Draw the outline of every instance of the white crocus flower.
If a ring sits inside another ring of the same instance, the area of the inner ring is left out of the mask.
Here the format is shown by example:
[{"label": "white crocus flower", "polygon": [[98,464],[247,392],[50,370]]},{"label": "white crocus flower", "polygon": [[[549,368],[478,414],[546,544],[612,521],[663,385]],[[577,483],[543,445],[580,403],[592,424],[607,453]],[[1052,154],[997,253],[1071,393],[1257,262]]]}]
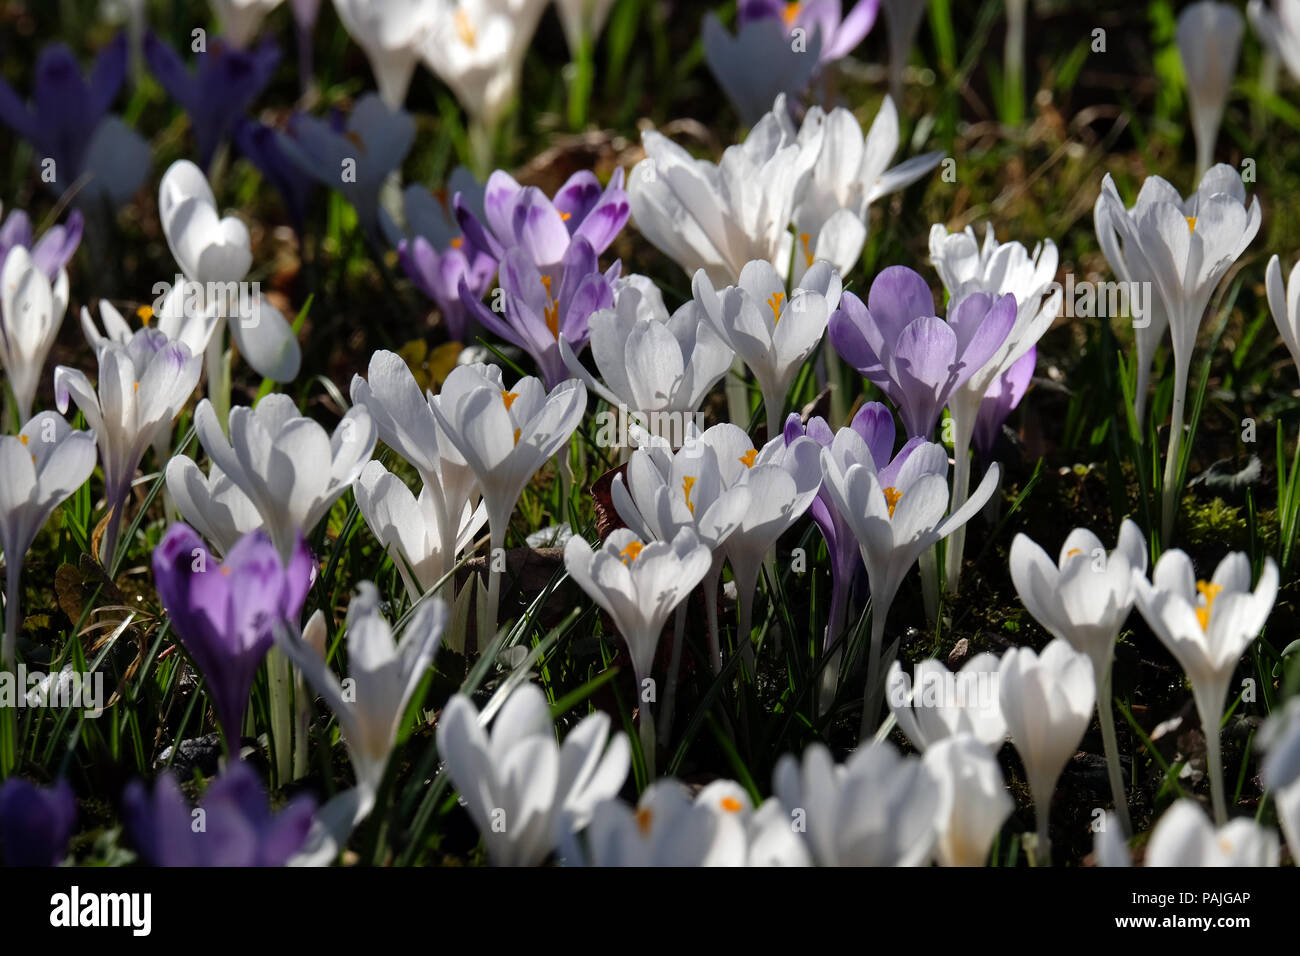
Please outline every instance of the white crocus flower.
[{"label": "white crocus flower", "polygon": [[1185,798],[1177,801],[1164,813],[1154,829],[1146,846],[1145,867],[1274,867],[1279,865],[1280,845],[1276,832],[1260,826],[1248,818],[1238,818],[1216,828],[1195,801]]},{"label": "white crocus flower", "polygon": [[262,517],[263,526],[283,558],[288,559],[300,534],[309,534],[361,472],[371,455],[377,438],[374,422],[364,407],[352,407],[331,434],[313,420],[302,415],[291,398],[278,392],[267,395],[252,409],[241,406],[230,410],[228,441],[211,403],[205,398],[195,410],[195,427],[200,441],[214,464],[247,496]]},{"label": "white crocus flower", "polygon": [[227,325],[239,353],[258,374],[276,381],[289,381],[298,375],[302,353],[289,322],[260,292],[245,291],[243,281],[253,263],[248,229],[237,217],[220,217],[210,185],[200,168],[187,160],[178,160],[168,169],[159,186],[159,215],[168,246],[187,283],[169,288],[159,310],[158,324],[172,338],[206,335],[209,390],[225,394],[217,384],[227,374],[221,371],[221,325]]},{"label": "white crocus flower", "polygon": [[1275,712],[1261,728],[1260,741],[1268,752],[1261,768],[1262,781],[1272,794],[1281,826],[1290,847],[1293,859],[1300,859],[1300,697],[1292,696],[1281,713]]},{"label": "white crocus flower", "polygon": [[546,4],[544,0],[459,0],[453,5],[445,2],[420,50],[426,64],[452,91],[463,108],[484,128],[493,129],[518,91],[524,58]]},{"label": "white crocus flower", "polygon": [[417,606],[398,641],[379,610],[380,594],[371,582],[362,582],[350,603],[347,617],[348,685],[346,690],[317,649],[281,628],[276,629],[277,644],[300,670],[309,684],[322,696],[338,722],[351,760],[358,788],[371,804],[378,790],[407,706],[426,673],[441,640],[448,615],[445,603],[432,598]]},{"label": "white crocus flower", "polygon": [[[564,553],[565,567],[570,576],[613,620],[628,648],[637,687],[644,689],[649,678],[659,640],[668,617],[703,579],[713,563],[709,549],[690,528],[683,528],[670,540],[645,543],[627,528],[612,531],[597,551],[577,535],[566,542]],[[649,709],[643,702],[639,720],[642,745],[649,773],[653,776],[654,756],[654,724],[649,718]]]},{"label": "white crocus flower", "polygon": [[1186,80],[1192,128],[1196,143],[1198,178],[1210,168],[1229,90],[1235,77],[1245,20],[1233,5],[1201,0],[1182,8],[1177,21],[1176,38]]},{"label": "white crocus flower", "polygon": [[567,42],[572,60],[577,61],[584,42],[590,42],[593,46],[603,29],[615,0],[556,0],[555,4]]},{"label": "white crocus flower", "polygon": [[868,232],[870,206],[879,198],[902,189],[921,178],[938,164],[944,154],[940,150],[916,157],[889,168],[899,145],[898,113],[892,97],[886,96],[865,138],[857,118],[848,110],[839,106],[828,113],[817,106],[809,108],[798,134],[799,142],[809,143],[821,135],[822,145],[810,176],[806,179],[793,212],[796,239],[792,278],[798,284],[803,274],[817,259],[829,261],[842,276],[856,267]]},{"label": "white crocus flower", "polygon": [[1262,218],[1257,196],[1247,208],[1247,196],[1238,170],[1221,163],[1206,172],[1196,192],[1184,202],[1173,189],[1160,186],[1150,202],[1135,206],[1133,216],[1112,216],[1124,234],[1124,254],[1151,278],[1170,326],[1175,368],[1171,429],[1163,485],[1162,542],[1169,543],[1181,488],[1176,486],[1177,465],[1183,436],[1183,419],[1192,355],[1203,318],[1215,289],[1254,239]]},{"label": "white crocus flower", "polygon": [[[1050,238],[1035,246],[1032,254],[1020,242],[998,243],[990,223],[982,246],[978,245],[973,228],[968,225],[963,232],[950,234],[942,224],[934,224],[929,237],[930,257],[953,303],[976,291],[998,296],[1012,294],[1017,304],[1017,320],[997,350],[979,371],[966,380],[949,398],[948,409],[953,422],[954,472],[952,488],[952,509],[957,510],[965,501],[969,488],[970,446],[980,406],[990,386],[997,382],[1049,329],[1060,310],[1063,294],[1059,288],[1052,290],[1058,263],[1058,250]],[[965,530],[958,529],[949,543],[946,556],[945,577],[947,591],[957,593],[964,550]]]},{"label": "white crocus flower", "polygon": [[[705,397],[730,368],[734,353],[704,320],[698,304],[690,300],[670,316],[657,286],[642,276],[630,276],[620,282],[613,309],[598,310],[590,316],[590,347],[603,383],[597,380],[579,363],[565,337],[559,339],[560,354],[569,370],[612,406],[623,406],[642,417],[642,425],[651,433],[680,446],[685,434],[662,434],[697,412]],[[678,414],[652,417],[658,411]]]},{"label": "white crocus flower", "polygon": [[1015,805],[1007,789],[1000,766],[983,742],[968,734],[961,734],[938,741],[925,752],[922,762],[938,784],[940,800],[936,816],[938,836],[934,851],[937,859],[942,866],[982,866],[987,863],[992,844]]},{"label": "white crocus flower", "polygon": [[801,817],[811,853],[818,866],[922,866],[929,860],[937,835],[936,823],[942,800],[939,786],[919,757],[902,757],[888,741],[859,747],[842,766],[836,765],[826,747],[818,742],[808,746],[800,760],[789,754],[782,756],[775,767],[773,789],[784,807]]},{"label": "white crocus flower", "polygon": [[0,653],[0,668],[12,670],[16,662],[16,643],[20,613],[20,576],[24,558],[33,541],[56,507],[81,487],[93,472],[96,459],[95,436],[93,432],[72,430],[62,417],[51,412],[42,412],[29,419],[16,436],[0,436],[0,549],[4,555],[6,570],[5,632]]},{"label": "white crocus flower", "polygon": [[[290,121],[288,135],[279,141],[295,161],[314,178],[329,188],[337,189],[355,209],[360,224],[368,239],[377,246],[382,246],[385,234],[393,229],[384,222],[387,212],[381,208],[381,193],[387,181],[398,171],[414,140],[415,124],[413,118],[399,107],[390,106],[372,92],[357,99],[342,131],[337,131],[328,119],[296,114]],[[395,0],[401,5],[410,0]]]},{"label": "white crocus flower", "polygon": [[903,92],[903,74],[917,37],[921,22],[925,15],[929,0],[882,0],[890,56],[889,61],[890,89],[895,99],[901,100]]},{"label": "white crocus flower", "polygon": [[445,4],[439,0],[334,0],[334,6],[346,31],[364,51],[369,61],[382,99],[392,110],[401,108],[406,98],[410,83],[424,43],[438,17],[449,15]]},{"label": "white crocus flower", "polygon": [[993,655],[986,652],[972,657],[958,672],[953,673],[938,659],[925,659],[915,665],[912,678],[908,676],[897,661],[892,663],[887,675],[886,701],[900,728],[914,746],[923,752],[944,739],[968,734],[995,753],[1006,740],[1006,726],[1001,714],[997,678],[1000,661]]},{"label": "white crocus flower", "polygon": [[[582,419],[586,406],[586,388],[577,380],[564,381],[548,394],[539,378],[524,376],[509,391],[504,385],[499,367],[475,364],[458,366],[449,374],[439,394],[429,403],[443,438],[461,454],[478,483],[487,511],[492,553],[504,548],[508,520],[522,492],[543,464],[563,448]],[[484,643],[495,636],[500,599],[500,571],[490,571],[486,622],[491,633],[479,632]]]},{"label": "white crocus flower", "polygon": [[1300,373],[1300,260],[1293,267],[1284,285],[1280,258],[1275,254],[1269,261],[1266,272],[1267,298],[1272,316],[1297,368]]},{"label": "white crocus flower", "polygon": [[828,262],[819,262],[808,268],[787,298],[785,284],[775,268],[766,260],[753,260],[743,267],[737,284],[717,292],[705,269],[696,272],[692,284],[694,299],[714,331],[754,373],[764,398],[768,436],[779,436],[786,395],[799,370],[823,338],[831,312],[837,309],[843,287],[838,272]]},{"label": "white crocus flower", "polygon": [[556,743],[554,725],[546,698],[534,684],[523,684],[511,693],[493,721],[490,735],[473,703],[461,693],[453,696],[440,715],[435,739],[446,768],[482,838],[492,863],[498,866],[532,866],[540,864],[575,831],[587,826],[602,803],[615,797],[625,781],[630,764],[630,745],[622,732],[611,736],[609,716],[600,712],[588,716],[569,732],[562,745]]},{"label": "white crocus flower", "polygon": [[866,567],[872,601],[872,620],[861,740],[877,726],[884,683],[883,678],[893,654],[883,654],[883,638],[888,612],[906,575],[926,550],[964,526],[994,494],[1001,473],[997,463],[992,464],[974,494],[948,516],[947,454],[943,446],[932,443],[920,443],[895,471],[892,466],[883,473],[888,484],[883,484],[866,443],[853,428],[841,428],[829,448],[821,449],[821,468],[826,489],[840,515],[853,531]]},{"label": "white crocus flower", "polygon": [[[152,327],[161,332],[171,341],[184,343],[193,355],[203,354],[216,328],[216,315],[212,312],[196,313],[183,310],[155,312],[148,306],[142,306],[137,312],[146,327]],[[97,326],[88,308],[83,306],[80,313],[81,326],[86,340],[97,353],[109,341],[125,344],[133,336],[133,330],[119,311],[108,300],[100,299],[99,311],[103,332]]]},{"label": "white crocus flower", "polygon": [[1076,529],[1067,536],[1056,563],[1029,537],[1018,533],[1011,546],[1009,563],[1012,581],[1025,608],[1054,637],[1063,639],[1091,660],[1098,700],[1097,704],[1115,807],[1126,835],[1131,829],[1115,732],[1111,690],[1112,664],[1116,639],[1134,604],[1133,576],[1146,574],[1147,548],[1139,528],[1126,518],[1121,527],[1116,549],[1109,554],[1096,536],[1088,529]]},{"label": "white crocus flower", "polygon": [[247,46],[256,36],[265,18],[282,0],[210,0],[210,4],[222,27],[222,36],[230,41],[234,46],[242,48]]},{"label": "white crocus flower", "polygon": [[1023,763],[1035,804],[1037,831],[1036,859],[1042,865],[1050,865],[1051,855],[1048,827],[1051,801],[1058,778],[1077,749],[1088,726],[1096,698],[1091,664],[1087,656],[1076,652],[1064,639],[1050,641],[1040,656],[1028,647],[1013,648],[1003,656],[999,673],[999,690],[1001,709],[1010,735]]},{"label": "white crocus flower", "polygon": [[690,528],[713,555],[712,564],[703,581],[711,663],[716,674],[722,667],[717,616],[717,597],[724,558],[723,544],[743,523],[752,503],[749,488],[743,483],[724,483],[716,447],[702,441],[692,428],[686,444],[676,454],[655,441],[633,452],[625,473],[616,475],[611,486],[611,500],[622,521],[643,540],[672,541],[683,528]]},{"label": "white crocus flower", "polygon": [[1270,10],[1265,0],[1250,0],[1247,9],[1247,14],[1257,36],[1264,47],[1283,61],[1293,78],[1300,79],[1300,0],[1275,0],[1274,9]]},{"label": "white crocus flower", "polygon": [[1166,550],[1154,567],[1151,582],[1135,572],[1136,604],[1149,626],[1178,662],[1190,683],[1207,742],[1207,763],[1216,820],[1221,826],[1228,818],[1224,791],[1219,730],[1231,680],[1240,658],[1262,629],[1277,597],[1279,574],[1274,560],[1267,558],[1257,586],[1251,591],[1251,565],[1246,553],[1232,552],[1218,564],[1211,581],[1197,580],[1190,558],[1179,549]]},{"label": "white crocus flower", "polygon": [[375,536],[390,554],[413,601],[425,594],[451,569],[460,553],[469,546],[487,519],[486,509],[482,506],[475,510],[466,501],[459,524],[454,530],[454,551],[443,551],[441,517],[427,486],[416,497],[404,483],[377,461],[370,461],[352,485],[360,513]]},{"label": "white crocus flower", "polygon": [[585,835],[586,853],[572,840],[570,854],[574,861],[597,867],[706,867],[738,865],[745,855],[744,830],[708,807],[695,802],[686,787],[676,779],[666,778],[652,782],[642,794],[635,808],[613,798],[596,806]]},{"label": "white crocus flower", "polygon": [[[758,450],[743,429],[729,423],[722,423],[705,431],[697,441],[715,453],[722,490],[743,486],[749,493],[749,505],[738,528],[724,539],[723,547],[732,568],[738,599],[739,623],[737,633],[741,651],[749,665],[753,664],[753,649],[749,639],[753,605],[763,560],[774,548],[777,541],[810,507],[821,485],[819,458],[820,447],[814,439],[802,435],[788,445],[779,429],[771,433],[776,435]],[[689,466],[691,453],[699,450],[687,447],[684,464]]]},{"label": "white crocus flower", "polygon": [[785,115],[785,97],[778,97],[775,107],[756,124],[743,143],[725,149],[719,164],[694,159],[687,151],[653,130],[642,133],[646,158],[632,169],[627,187],[635,227],[655,246],[670,257],[691,277],[702,268],[713,285],[738,283],[747,262],[764,259],[783,275],[788,267],[790,244],[789,230],[797,197],[821,150],[821,131],[800,143]]},{"label": "white crocus flower", "polygon": [[[812,860],[807,844],[796,830],[794,818],[777,798],[769,798],[756,809],[745,789],[732,780],[717,780],[704,787],[695,798],[695,806],[708,808],[717,817],[719,826],[734,831],[718,841],[719,845],[730,850],[736,858],[725,861],[725,865],[759,867],[812,866]],[[735,830],[743,834],[743,839],[736,839]]]},{"label": "white crocus flower", "polygon": [[167,490],[183,518],[216,550],[224,555],[246,534],[263,526],[263,520],[257,509],[240,488],[214,464],[206,477],[192,459],[182,454],[168,460],[165,472]]},{"label": "white crocus flower", "polygon": [[106,568],[113,558],[118,534],[134,474],[147,448],[162,442],[198,383],[202,359],[181,343],[169,343],[165,335],[155,330],[141,328],[125,343],[108,343],[98,353],[98,388],[93,388],[83,371],[60,366],[55,369],[54,380],[57,407],[64,413],[74,401],[96,435],[105,479],[105,496],[110,518],[100,551]]},{"label": "white crocus flower", "polygon": [[39,380],[63,319],[68,300],[68,278],[62,269],[52,285],[41,270],[34,265],[27,248],[15,245],[9,252],[0,275],[0,366],[6,373],[17,404],[20,422],[26,422],[30,415]]}]

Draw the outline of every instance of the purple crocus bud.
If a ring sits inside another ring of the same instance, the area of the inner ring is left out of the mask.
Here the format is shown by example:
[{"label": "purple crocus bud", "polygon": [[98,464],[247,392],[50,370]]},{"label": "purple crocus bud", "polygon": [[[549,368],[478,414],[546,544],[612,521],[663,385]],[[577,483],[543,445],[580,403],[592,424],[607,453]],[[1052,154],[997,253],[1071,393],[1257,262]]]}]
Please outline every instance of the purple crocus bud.
[{"label": "purple crocus bud", "polygon": [[459,288],[461,303],[490,331],[527,352],[535,360],[547,390],[572,377],[561,358],[558,343],[562,335],[576,355],[586,346],[590,336],[589,320],[594,311],[614,307],[613,285],[622,266],[618,263],[604,273],[599,271],[595,251],[585,238],[577,237],[567,250],[559,266],[558,278],[538,269],[525,249],[518,247],[507,252],[500,268],[500,285],[504,295],[504,317],[484,305],[463,280]]},{"label": "purple crocus bud", "polygon": [[125,77],[127,54],[126,35],[120,33],[96,58],[88,83],[83,76],[80,64],[70,49],[60,42],[44,47],[37,60],[30,108],[4,81],[0,79],[0,119],[31,144],[41,158],[54,160],[54,180],[60,193],[79,178],[84,170],[90,143]]},{"label": "purple crocus bud", "polygon": [[867,306],[851,293],[845,293],[829,324],[830,340],[840,356],[885,392],[897,408],[909,437],[929,437],[951,394],[985,366],[1009,333],[1017,317],[1014,297],[1006,296],[997,299],[985,293],[974,293],[954,303],[947,323],[936,316],[930,288],[918,273],[901,265],[883,269],[870,288]]},{"label": "purple crocus bud", "polygon": [[840,59],[851,53],[862,41],[874,26],[881,0],[858,0],[847,16],[843,16],[841,0],[808,0],[804,2],[784,2],[780,0],[741,0],[738,7],[738,27],[742,28],[753,21],[767,19],[780,19],[788,32],[798,28],[804,28],[809,34],[818,33],[821,39],[820,61],[824,63]]},{"label": "purple crocus bud", "polygon": [[1037,349],[1035,344],[990,385],[981,402],[973,430],[973,442],[980,458],[986,462],[991,461],[995,442],[1010,412],[1016,408],[1025,394],[1035,370]]},{"label": "purple crocus bud", "polygon": [[193,866],[226,866],[230,867],[283,866],[305,844],[312,822],[316,802],[309,796],[298,796],[276,815],[271,812],[268,799],[254,770],[243,762],[235,762],[210,784],[197,809],[191,809],[172,775],[159,777],[151,795],[142,780],[129,783],[123,797],[127,824],[142,856],[152,865],[164,867]]},{"label": "purple crocus bud", "polygon": [[465,342],[471,321],[471,310],[461,301],[459,290],[462,283],[466,286],[467,294],[479,302],[490,287],[497,270],[497,261],[464,237],[453,238],[447,249],[439,253],[422,234],[413,238],[400,240],[398,248],[399,260],[405,272],[418,288],[437,305],[453,341]]},{"label": "purple crocus bud", "polygon": [[54,866],[63,860],[76,818],[76,800],[70,787],[64,779],[50,787],[40,788],[21,778],[13,777],[0,786],[0,855],[7,866],[38,867]]},{"label": "purple crocus bud", "polygon": [[74,254],[81,240],[84,221],[80,211],[74,210],[69,214],[66,224],[56,224],[46,231],[33,247],[33,232],[30,219],[24,210],[13,210],[0,226],[0,270],[13,248],[22,247],[30,250],[33,263],[52,283]]},{"label": "purple crocus bud", "polygon": [[616,169],[608,185],[602,189],[594,174],[585,170],[573,174],[551,200],[537,187],[523,187],[506,172],[498,170],[489,177],[484,196],[484,224],[458,194],[455,201],[457,220],[467,239],[500,262],[511,249],[521,248],[536,269],[546,274],[554,275],[572,243],[584,239],[598,256],[607,249],[629,218],[630,204],[624,188],[624,174],[621,167]]},{"label": "purple crocus bud", "polygon": [[292,226],[300,238],[303,234],[310,195],[317,187],[316,181],[294,161],[291,154],[281,144],[282,131],[252,120],[240,119],[235,128],[233,138],[238,149],[262,174],[282,197]]},{"label": "purple crocus bud", "polygon": [[199,154],[199,165],[207,170],[219,144],[232,133],[235,123],[268,84],[280,57],[280,51],[272,39],[266,38],[256,47],[243,51],[214,38],[208,50],[197,54],[196,69],[192,75],[174,49],[149,31],[144,40],[144,54],[152,73],[171,98],[184,108],[190,119]]},{"label": "purple crocus bud", "polygon": [[256,671],[273,642],[273,628],[278,621],[296,622],[315,574],[315,562],[301,535],[287,566],[282,564],[268,536],[259,530],[242,537],[220,563],[213,557],[197,533],[185,523],[172,524],[153,554],[153,565],[158,592],[175,632],[204,677],[230,750],[236,750],[240,736],[241,721]]}]

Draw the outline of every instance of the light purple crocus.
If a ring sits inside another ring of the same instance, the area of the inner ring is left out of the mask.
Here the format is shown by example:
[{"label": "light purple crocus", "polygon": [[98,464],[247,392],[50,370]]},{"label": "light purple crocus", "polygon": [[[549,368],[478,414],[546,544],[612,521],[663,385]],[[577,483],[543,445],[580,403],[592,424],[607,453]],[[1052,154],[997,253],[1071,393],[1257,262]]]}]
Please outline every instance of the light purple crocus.
[{"label": "light purple crocus", "polygon": [[127,61],[127,38],[120,33],[97,56],[88,79],[83,76],[79,61],[66,45],[57,42],[43,48],[37,60],[33,82],[32,101],[29,106],[5,81],[0,80],[0,119],[34,147],[39,161],[53,160],[53,168],[41,170],[52,174],[52,179],[42,177],[42,181],[52,184],[56,193],[61,194],[87,171],[92,152],[91,145],[125,77]]},{"label": "light purple crocus", "polygon": [[[824,645],[829,647],[845,628],[852,582],[862,562],[858,541],[851,528],[837,512],[824,482],[808,511],[821,531],[831,560],[832,580],[830,615]],[[886,406],[877,402],[867,402],[855,415],[849,427],[863,438],[882,485],[888,487],[905,461],[925,439],[911,437],[895,456],[893,450],[896,432],[892,414]],[[818,416],[810,418],[805,428],[798,413],[791,413],[785,422],[783,436],[787,446],[800,436],[805,434],[825,448],[831,448],[835,434],[824,419]]]},{"label": "light purple crocus", "polygon": [[218,146],[232,133],[236,123],[269,82],[280,57],[280,50],[269,37],[255,47],[243,50],[230,46],[218,38],[211,41],[210,47],[197,55],[195,72],[191,73],[174,49],[149,31],[144,40],[144,54],[152,73],[171,98],[184,108],[190,119],[202,169],[208,169]]},{"label": "light purple crocus", "polygon": [[803,28],[810,35],[815,31],[821,38],[820,62],[831,62],[847,56],[861,43],[874,26],[881,0],[859,0],[844,17],[841,0],[809,0],[805,2],[784,2],[780,0],[741,0],[738,6],[737,24],[740,29],[757,20],[778,19],[783,23],[788,33],[796,28]]},{"label": "light purple crocus", "polygon": [[75,795],[65,779],[52,786],[41,788],[21,778],[13,777],[0,786],[0,857],[8,867],[48,867],[58,865],[64,858],[77,816]]},{"label": "light purple crocus", "polygon": [[252,163],[281,196],[296,234],[301,238],[304,232],[306,216],[311,194],[318,186],[315,180],[301,168],[283,144],[284,132],[250,119],[239,119],[232,136],[240,153]]},{"label": "light purple crocus", "polygon": [[985,462],[991,461],[995,444],[1002,427],[1011,412],[1018,406],[1030,383],[1036,366],[1037,348],[1035,344],[990,385],[981,402],[973,430],[973,442],[980,459]]},{"label": "light purple crocus", "polygon": [[220,866],[224,867],[283,866],[305,845],[315,810],[315,800],[305,795],[296,797],[277,814],[273,813],[256,772],[248,764],[236,761],[211,783],[199,804],[200,815],[190,807],[174,777],[169,774],[159,777],[151,795],[142,780],[129,782],[123,797],[126,821],[140,853],[150,864],[161,867]]},{"label": "light purple crocus", "polygon": [[81,240],[83,231],[83,218],[80,211],[74,210],[69,214],[66,224],[54,224],[33,244],[34,235],[30,218],[24,210],[16,209],[9,213],[0,227],[0,271],[13,248],[22,247],[30,250],[33,265],[43,273],[52,283],[74,254]]},{"label": "light purple crocus", "polygon": [[497,270],[497,261],[464,237],[453,239],[446,249],[439,251],[424,236],[418,235],[411,239],[401,239],[398,248],[399,262],[407,275],[420,290],[437,305],[452,341],[465,342],[473,314],[461,300],[459,289],[463,284],[473,301],[479,302],[490,287]]},{"label": "light purple crocus", "polygon": [[273,625],[282,621],[297,622],[317,567],[301,535],[286,567],[281,561],[268,536],[260,529],[242,537],[219,563],[196,532],[183,522],[170,526],[152,557],[157,590],[174,630],[205,679],[230,752],[238,749],[242,718],[256,671],[273,642]]},{"label": "light purple crocus", "polygon": [[596,253],[584,237],[579,236],[569,245],[559,266],[557,277],[538,269],[522,246],[509,250],[500,266],[500,285],[504,295],[504,317],[485,306],[462,279],[459,289],[461,302],[487,329],[527,352],[536,362],[547,390],[572,377],[561,357],[558,344],[562,335],[576,355],[584,349],[590,337],[589,318],[596,310],[614,307],[613,284],[619,277],[622,263],[617,262],[604,273],[599,271]]},{"label": "light purple crocus", "polygon": [[498,170],[490,175],[484,195],[484,224],[458,194],[455,204],[457,220],[467,239],[498,261],[503,261],[510,250],[520,248],[537,271],[555,277],[571,245],[579,239],[585,240],[598,257],[606,250],[626,223],[630,214],[629,199],[623,188],[624,174],[621,167],[616,169],[608,185],[602,188],[594,173],[584,170],[574,173],[551,200],[536,186],[523,187],[506,172]]},{"label": "light purple crocus", "polygon": [[829,320],[831,344],[842,358],[885,392],[897,408],[909,437],[929,438],[950,395],[988,362],[1010,331],[1016,320],[1016,301],[1010,294],[997,298],[982,292],[968,295],[951,306],[947,323],[937,317],[932,293],[922,276],[905,266],[885,268],[872,283],[866,305],[852,293],[843,293],[839,307]]}]

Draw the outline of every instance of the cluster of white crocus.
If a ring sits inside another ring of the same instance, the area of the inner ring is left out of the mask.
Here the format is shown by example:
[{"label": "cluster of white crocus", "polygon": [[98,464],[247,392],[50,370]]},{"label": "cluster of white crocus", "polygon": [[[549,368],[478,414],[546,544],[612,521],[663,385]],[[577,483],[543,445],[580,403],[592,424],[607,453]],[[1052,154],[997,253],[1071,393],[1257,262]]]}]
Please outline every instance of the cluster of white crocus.
[{"label": "cluster of white crocus", "polygon": [[817,107],[810,110],[798,132],[791,123],[784,95],[779,95],[772,109],[757,122],[743,143],[727,148],[717,165],[695,158],[661,134],[648,130],[641,136],[647,158],[632,169],[627,188],[635,223],[642,234],[692,276],[702,269],[713,284],[741,282],[741,271],[753,260],[765,260],[782,277],[798,283],[802,274],[818,260],[826,260],[843,274],[857,264],[867,233],[869,206],[877,199],[912,183],[938,164],[942,154],[930,153],[888,169],[899,142],[897,112],[888,96],[865,138],[854,115],[841,107],[826,113]]},{"label": "cluster of white crocus", "polygon": [[68,300],[68,277],[61,268],[53,284],[33,262],[30,252],[21,245],[9,250],[0,277],[0,366],[6,374],[17,405],[20,423],[25,423],[30,417],[37,386],[66,311]]}]

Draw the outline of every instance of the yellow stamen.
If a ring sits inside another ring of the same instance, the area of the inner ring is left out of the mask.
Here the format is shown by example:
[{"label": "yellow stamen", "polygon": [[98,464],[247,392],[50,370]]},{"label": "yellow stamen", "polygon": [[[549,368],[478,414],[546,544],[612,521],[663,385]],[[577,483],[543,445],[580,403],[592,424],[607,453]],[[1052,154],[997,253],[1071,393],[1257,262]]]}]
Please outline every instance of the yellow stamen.
[{"label": "yellow stamen", "polygon": [[1078,548],[1074,548],[1067,552],[1066,557],[1069,558],[1082,553],[1082,550]]},{"label": "yellow stamen", "polygon": [[618,554],[623,561],[628,566],[638,558],[640,553],[644,547],[643,543],[633,540]]},{"label": "yellow stamen", "polygon": [[653,812],[648,808],[642,808],[637,810],[635,817],[638,829],[641,835],[645,836],[649,834],[653,821]]},{"label": "yellow stamen", "polygon": [[1198,592],[1204,596],[1205,600],[1204,606],[1195,608],[1198,621],[1203,631],[1208,631],[1212,608],[1216,597],[1223,589],[1221,585],[1198,580],[1196,587]]},{"label": "yellow stamen", "polygon": [[144,327],[148,327],[154,315],[152,308],[148,305],[142,305],[136,309],[136,316],[141,320]]},{"label": "yellow stamen", "polygon": [[518,393],[508,392],[503,390],[501,393],[507,411],[510,409],[513,403],[518,397]]},{"label": "yellow stamen", "polygon": [[513,439],[514,437],[514,445],[517,446],[518,444],[521,432],[521,429],[518,428],[514,430]]},{"label": "yellow stamen", "polygon": [[558,313],[559,303],[552,297],[552,280],[550,276],[541,276],[540,281],[546,290],[547,300],[544,306],[544,320],[548,329],[558,341],[559,337],[559,324]]},{"label": "yellow stamen", "polygon": [[902,492],[893,487],[888,487],[883,489],[884,496],[887,503],[889,515],[892,519],[896,506],[902,496]]},{"label": "yellow stamen", "polygon": [[1235,848],[1233,843],[1225,837],[1218,839],[1218,847],[1223,854],[1227,855],[1233,853]]},{"label": "yellow stamen", "polygon": [[806,262],[806,266],[811,267],[814,262],[814,257],[809,247],[810,237],[809,233],[800,233],[800,240]]},{"label": "yellow stamen", "polygon": [[1189,228],[1189,232],[1194,232],[1197,220],[1197,217],[1185,217]]},{"label": "yellow stamen", "polygon": [[135,381],[133,387],[133,394],[138,392],[140,385],[139,381]]},{"label": "yellow stamen", "polygon": [[766,300],[774,315],[774,325],[778,323],[781,314],[780,309],[781,304],[785,297],[785,293],[779,291],[774,293]]},{"label": "yellow stamen", "polygon": [[224,566],[220,568],[220,573],[224,576],[228,576],[232,573],[230,568]]},{"label": "yellow stamen", "polygon": [[686,504],[692,515],[696,514],[694,504],[690,501],[690,497],[693,486],[698,479],[693,476],[684,476],[683,481],[683,487]]},{"label": "yellow stamen", "polygon": [[729,813],[738,813],[742,808],[742,803],[734,797],[728,796],[721,799],[720,805],[723,810]]},{"label": "yellow stamen", "polygon": [[738,460],[749,468],[753,468],[756,458],[757,450],[751,447],[744,455],[740,456]]},{"label": "yellow stamen", "polygon": [[450,242],[450,247],[456,249],[462,248],[464,241],[462,237],[454,237]]},{"label": "yellow stamen", "polygon": [[457,9],[455,16],[455,27],[459,37],[464,44],[472,48],[476,46],[476,34],[469,18],[463,10]]},{"label": "yellow stamen", "polygon": [[449,194],[447,188],[430,189],[430,191],[445,212],[449,209]]},{"label": "yellow stamen", "polygon": [[558,215],[560,215],[561,220],[566,222],[570,220],[573,214],[569,212],[562,212]]},{"label": "yellow stamen", "polygon": [[27,446],[30,440],[30,436],[24,434],[19,436],[20,441],[23,446]]},{"label": "yellow stamen", "polygon": [[801,2],[788,2],[783,10],[782,17],[784,24],[788,27],[792,26],[798,17],[802,6]]},{"label": "yellow stamen", "polygon": [[365,152],[366,148],[359,134],[354,131],[350,131],[345,134],[345,138],[355,145],[359,149],[363,152]]}]

